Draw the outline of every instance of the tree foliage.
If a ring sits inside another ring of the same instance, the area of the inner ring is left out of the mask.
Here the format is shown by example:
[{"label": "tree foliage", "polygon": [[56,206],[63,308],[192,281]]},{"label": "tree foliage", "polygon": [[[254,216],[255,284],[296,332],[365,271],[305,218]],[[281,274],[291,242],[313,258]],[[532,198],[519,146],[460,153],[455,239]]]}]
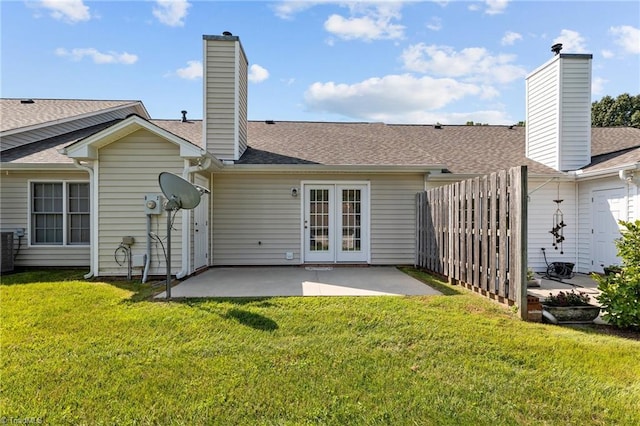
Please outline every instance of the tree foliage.
[{"label": "tree foliage", "polygon": [[615,98],[607,95],[603,97],[600,101],[596,101],[592,103],[592,126],[600,127],[627,126],[640,127],[640,94],[634,96],[624,93]]}]

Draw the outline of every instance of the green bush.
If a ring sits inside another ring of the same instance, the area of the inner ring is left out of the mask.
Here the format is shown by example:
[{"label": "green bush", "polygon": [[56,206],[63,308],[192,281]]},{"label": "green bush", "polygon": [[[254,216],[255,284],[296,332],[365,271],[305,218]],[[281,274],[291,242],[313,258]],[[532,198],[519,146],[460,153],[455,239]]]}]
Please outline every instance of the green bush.
[{"label": "green bush", "polygon": [[597,298],[604,310],[603,317],[607,322],[620,328],[631,328],[640,329],[640,219],[633,222],[619,221],[624,227],[621,238],[616,240],[616,246],[618,250],[618,255],[622,260],[621,270],[614,274],[606,276],[594,275],[601,293]]}]

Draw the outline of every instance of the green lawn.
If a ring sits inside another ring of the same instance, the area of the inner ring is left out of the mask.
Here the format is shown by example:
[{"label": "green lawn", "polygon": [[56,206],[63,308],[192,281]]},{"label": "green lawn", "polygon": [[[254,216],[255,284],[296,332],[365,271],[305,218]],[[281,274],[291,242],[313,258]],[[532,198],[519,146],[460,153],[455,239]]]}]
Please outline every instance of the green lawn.
[{"label": "green lawn", "polygon": [[[640,341],[521,321],[505,308],[470,293],[440,284],[448,295],[424,297],[347,297],[192,300],[187,302],[151,302],[140,296],[149,292],[145,286],[75,281],[62,281],[63,274],[54,282],[25,283],[21,275],[4,277],[0,292],[1,350],[0,419],[37,419],[46,424],[263,424],[408,425],[437,424],[466,425],[526,424],[625,425],[640,424]],[[42,277],[30,276],[27,281],[47,280]]]}]

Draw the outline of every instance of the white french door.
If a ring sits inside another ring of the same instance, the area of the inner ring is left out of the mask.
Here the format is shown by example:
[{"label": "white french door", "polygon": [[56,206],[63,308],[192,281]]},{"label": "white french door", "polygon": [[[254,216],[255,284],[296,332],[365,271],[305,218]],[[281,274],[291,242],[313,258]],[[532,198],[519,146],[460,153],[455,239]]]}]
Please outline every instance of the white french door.
[{"label": "white french door", "polygon": [[369,260],[369,189],[367,184],[346,184],[304,184],[304,227],[303,231],[304,245],[304,261],[308,263],[365,262]]}]

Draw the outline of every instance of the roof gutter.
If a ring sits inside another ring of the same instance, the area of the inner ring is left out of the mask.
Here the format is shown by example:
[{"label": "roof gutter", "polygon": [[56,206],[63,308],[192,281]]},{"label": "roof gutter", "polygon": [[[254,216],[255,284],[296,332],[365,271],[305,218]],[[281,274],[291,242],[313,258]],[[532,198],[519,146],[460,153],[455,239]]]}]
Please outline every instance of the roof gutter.
[{"label": "roof gutter", "polygon": [[578,180],[585,180],[592,179],[607,175],[617,175],[621,177],[621,179],[625,180],[627,179],[620,176],[625,175],[634,175],[634,171],[640,170],[640,162],[638,162],[620,166],[612,167],[600,170],[590,171],[579,170],[567,172]]},{"label": "roof gutter", "polygon": [[227,173],[298,173],[302,172],[307,173],[377,173],[424,173],[443,169],[444,165],[343,165],[303,164],[278,165],[252,164],[228,164],[226,163],[222,165],[220,172]]},{"label": "roof gutter", "polygon": [[73,163],[64,163],[60,164],[52,163],[13,163],[5,162],[0,164],[0,170],[11,170],[20,171],[22,170],[29,171],[33,170],[44,171],[76,170],[76,167]]}]

